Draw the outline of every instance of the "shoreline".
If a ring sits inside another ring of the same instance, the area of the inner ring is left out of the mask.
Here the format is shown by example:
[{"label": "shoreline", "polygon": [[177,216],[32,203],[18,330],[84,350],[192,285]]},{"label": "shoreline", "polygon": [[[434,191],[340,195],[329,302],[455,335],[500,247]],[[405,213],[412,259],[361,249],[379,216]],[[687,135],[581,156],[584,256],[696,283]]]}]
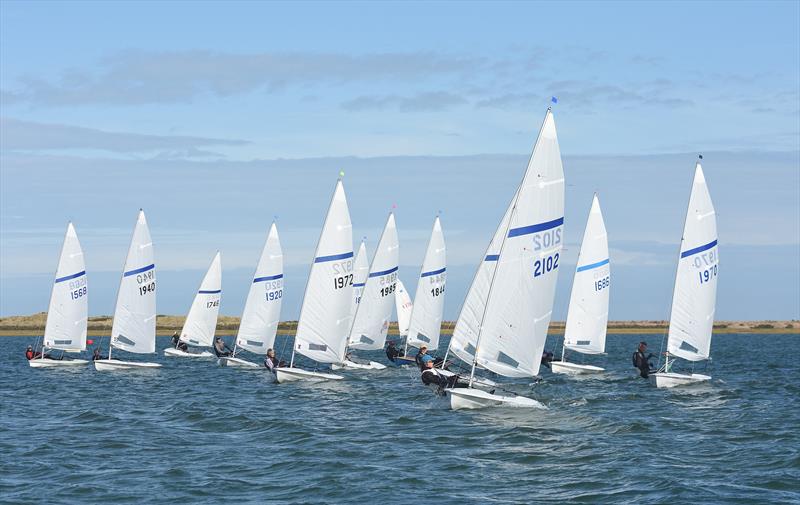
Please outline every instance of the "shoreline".
[{"label": "shoreline", "polygon": [[[714,324],[714,334],[800,334],[800,321],[760,320],[762,321],[719,321]],[[12,316],[0,318],[0,336],[41,336],[44,330],[46,319],[46,312],[24,316]],[[646,321],[608,321],[608,334],[666,334],[668,322],[648,320]],[[186,316],[159,315],[157,319],[157,328],[156,332],[158,336],[168,336],[181,329]],[[112,319],[110,316],[91,316],[89,320],[88,336],[96,337],[110,335]],[[216,333],[224,336],[236,334],[239,324],[239,317],[231,316],[220,316],[217,327]],[[295,335],[297,321],[286,321],[279,324],[278,331],[279,335]],[[564,321],[552,321],[548,331],[548,335],[560,335],[564,333]],[[451,335],[455,321],[443,321],[442,326],[442,335]],[[391,322],[388,335],[396,338],[398,335],[396,322]]]}]

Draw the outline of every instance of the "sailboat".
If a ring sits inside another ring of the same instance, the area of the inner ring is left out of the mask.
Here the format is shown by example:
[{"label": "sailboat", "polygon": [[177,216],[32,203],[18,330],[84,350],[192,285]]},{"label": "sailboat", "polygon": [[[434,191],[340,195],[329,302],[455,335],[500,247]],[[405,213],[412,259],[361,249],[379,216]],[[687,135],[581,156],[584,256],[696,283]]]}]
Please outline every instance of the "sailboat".
[{"label": "sailboat", "polygon": [[[399,245],[394,214],[390,213],[375,252],[356,312],[348,341],[348,350],[377,350],[383,348],[388,333],[389,323],[394,306],[399,256]],[[347,352],[344,361],[332,365],[332,369],[386,369],[385,365],[374,361],[355,358]]]},{"label": "sailboat", "polygon": [[108,358],[93,361],[98,371],[105,371],[125,369],[141,369],[162,367],[159,363],[125,361],[112,359],[112,348],[139,354],[155,353],[156,321],[156,279],[153,247],[144,212],[140,209],[134,229],[119,288],[113,322]]},{"label": "sailboat", "polygon": [[351,313],[353,300],[354,265],[351,221],[342,180],[338,179],[312,263],[305,292],[289,367],[279,367],[275,369],[277,383],[304,380],[342,380],[344,376],[301,369],[294,366],[295,354],[299,353],[319,363],[335,364],[343,362],[352,319]]},{"label": "sailboat", "polygon": [[672,301],[665,367],[649,376],[658,388],[665,388],[693,384],[710,380],[710,376],[696,373],[684,374],[671,371],[670,356],[693,362],[709,359],[715,309],[719,259],[715,211],[700,162],[696,164],[693,183],[683,230]]},{"label": "sailboat", "polygon": [[[479,268],[468,296],[457,324],[459,339],[450,349],[458,356],[472,357],[469,387],[444,389],[452,409],[469,409],[493,406],[507,406],[545,408],[539,401],[512,393],[500,394],[475,388],[475,370],[480,367],[505,377],[528,378],[537,376],[551,316],[563,239],[564,193],[564,176],[552,111],[548,109],[522,181]],[[471,335],[475,335],[473,347]]]},{"label": "sailboat", "polygon": [[88,302],[88,289],[83,252],[74,227],[70,221],[67,228],[51,294],[44,335],[41,356],[27,361],[32,368],[85,366],[89,361],[78,359],[52,359],[47,357],[47,350],[59,350],[63,352],[80,352],[86,349]]},{"label": "sailboat", "polygon": [[403,364],[414,364],[415,358],[408,353],[409,346],[418,347],[426,345],[430,351],[434,351],[438,348],[443,312],[446,281],[446,250],[444,236],[438,215],[435,219],[420,273],[418,280],[415,299],[411,311],[409,326],[405,346],[404,356],[396,358],[397,362]]},{"label": "sailboat", "polygon": [[[179,341],[194,347],[209,347],[213,345],[221,298],[221,254],[217,252],[205,275],[197,292],[180,334]],[[196,352],[182,350],[176,347],[164,349],[164,356],[181,357],[210,357],[214,355],[208,351]]]},{"label": "sailboat", "polygon": [[576,267],[569,304],[561,360],[551,362],[551,368],[553,372],[573,375],[598,373],[603,372],[603,368],[593,365],[573,363],[566,361],[566,349],[583,354],[604,354],[607,328],[610,284],[610,269],[607,234],[598,198],[595,193],[591,206]]},{"label": "sailboat", "polygon": [[238,331],[232,356],[218,358],[219,366],[230,366],[248,368],[260,368],[257,364],[237,356],[242,349],[261,356],[265,355],[269,349],[273,347],[279,322],[282,303],[284,282],[283,273],[283,255],[276,224],[273,222],[270,229],[251,283]]}]

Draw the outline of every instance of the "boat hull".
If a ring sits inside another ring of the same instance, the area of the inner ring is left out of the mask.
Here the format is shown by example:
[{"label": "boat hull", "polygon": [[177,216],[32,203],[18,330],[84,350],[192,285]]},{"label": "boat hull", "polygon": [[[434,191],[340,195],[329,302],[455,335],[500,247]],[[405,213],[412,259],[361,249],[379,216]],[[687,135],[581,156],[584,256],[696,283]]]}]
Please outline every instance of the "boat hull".
[{"label": "boat hull", "polygon": [[478,409],[492,407],[505,407],[528,408],[547,409],[547,407],[535,400],[522,396],[507,396],[494,394],[480,389],[466,388],[447,388],[445,392],[452,410],[473,409]]},{"label": "boat hull", "polygon": [[217,359],[217,364],[222,367],[250,368],[262,368],[257,364],[249,361],[234,357],[221,357]]},{"label": "boat hull", "polygon": [[74,359],[66,360],[56,360],[49,358],[38,358],[27,361],[31,368],[61,368],[85,366],[89,363],[87,360]]},{"label": "boat hull", "polygon": [[153,369],[162,367],[162,365],[158,363],[144,362],[132,362],[113,359],[105,359],[101,360],[96,360],[93,362],[97,371],[135,370]]},{"label": "boat hull", "polygon": [[409,356],[399,356],[395,358],[394,363],[397,366],[416,365],[415,357]]},{"label": "boat hull", "polygon": [[709,381],[712,377],[701,374],[682,374],[669,372],[669,373],[658,372],[649,375],[650,380],[658,388],[670,388],[684,386],[693,385]]},{"label": "boat hull", "polygon": [[310,371],[297,368],[279,367],[274,370],[276,378],[276,382],[280,383],[300,381],[315,381],[338,380],[343,380],[344,377],[337,375]]},{"label": "boat hull", "polygon": [[381,370],[387,368],[386,366],[380,363],[374,361],[370,361],[367,363],[359,363],[348,360],[346,360],[342,363],[338,364],[332,364],[331,367],[334,370]]},{"label": "boat hull", "polygon": [[597,374],[605,371],[603,368],[591,365],[577,364],[564,361],[559,362],[554,361],[550,363],[552,372],[560,374],[574,375]]},{"label": "boat hull", "polygon": [[173,348],[166,348],[163,352],[165,356],[170,357],[179,357],[198,358],[202,358],[213,357],[213,354],[207,351],[197,352],[189,352],[183,351],[179,349]]}]

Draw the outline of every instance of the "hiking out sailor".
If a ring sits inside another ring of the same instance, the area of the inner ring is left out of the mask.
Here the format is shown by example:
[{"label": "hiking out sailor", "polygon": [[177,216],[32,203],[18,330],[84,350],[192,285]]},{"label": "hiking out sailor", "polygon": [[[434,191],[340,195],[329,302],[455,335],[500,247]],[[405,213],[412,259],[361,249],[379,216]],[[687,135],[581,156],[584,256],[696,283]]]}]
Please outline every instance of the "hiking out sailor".
[{"label": "hiking out sailor", "polygon": [[551,368],[551,363],[553,360],[554,354],[551,352],[547,351],[543,351],[543,353],[541,359],[541,365],[545,366],[547,368]]},{"label": "hiking out sailor", "polygon": [[448,377],[442,374],[434,368],[434,364],[435,360],[429,355],[425,355],[422,359],[423,367],[424,367],[421,376],[422,382],[426,385],[436,385],[442,388],[450,388],[462,386],[462,385],[458,383],[459,375],[453,375]]},{"label": "hiking out sailor", "polygon": [[172,337],[172,342],[174,347],[179,350],[186,352],[188,349],[188,345],[180,340],[179,332],[175,331]]},{"label": "hiking out sailor", "polygon": [[640,372],[640,377],[647,379],[652,370],[652,366],[649,361],[653,356],[652,352],[646,355],[647,347],[647,343],[643,341],[639,343],[638,350],[632,354],[632,363]]},{"label": "hiking out sailor", "polygon": [[232,351],[230,347],[223,341],[221,337],[216,337],[216,339],[213,348],[215,353],[217,357],[226,357],[232,355]]},{"label": "hiking out sailor", "polygon": [[264,366],[270,371],[272,371],[280,365],[278,360],[276,357],[274,349],[270,348],[267,352],[264,362]]},{"label": "hiking out sailor", "polygon": [[[26,351],[25,355],[27,360],[38,359],[42,357],[42,353],[38,351],[34,351],[32,347],[33,346],[28,345]],[[48,357],[50,356],[45,356]]]},{"label": "hiking out sailor", "polygon": [[103,358],[101,354],[100,349],[99,347],[96,347],[93,352],[92,358],[92,362],[93,361],[104,359]]}]

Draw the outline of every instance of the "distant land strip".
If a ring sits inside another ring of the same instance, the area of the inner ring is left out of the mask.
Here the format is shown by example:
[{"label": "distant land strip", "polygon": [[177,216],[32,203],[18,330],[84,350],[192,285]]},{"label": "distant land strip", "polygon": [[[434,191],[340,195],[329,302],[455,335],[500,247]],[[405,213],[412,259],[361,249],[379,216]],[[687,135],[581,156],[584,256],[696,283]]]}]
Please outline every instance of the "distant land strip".
[{"label": "distant land strip", "polygon": [[[761,321],[719,321],[714,324],[714,334],[732,333],[763,333],[800,334],[800,321],[796,320],[787,321],[763,320]],[[23,316],[12,316],[0,318],[0,336],[37,336],[43,333],[46,321],[46,312]],[[662,334],[666,332],[668,321],[645,320],[643,321],[609,321],[607,331],[611,334]],[[157,335],[170,335],[176,331],[180,331],[186,316],[157,315]],[[112,316],[89,316],[88,330],[89,336],[102,336],[111,334]],[[231,335],[237,331],[240,318],[233,316],[219,316],[216,332],[221,335]],[[279,324],[278,333],[284,335],[294,335],[298,321],[286,321]],[[549,334],[563,334],[565,322],[561,321],[552,321],[549,328]],[[452,334],[455,321],[443,321],[442,332],[446,336]],[[397,336],[397,322],[391,322],[389,331],[390,335]]]}]

